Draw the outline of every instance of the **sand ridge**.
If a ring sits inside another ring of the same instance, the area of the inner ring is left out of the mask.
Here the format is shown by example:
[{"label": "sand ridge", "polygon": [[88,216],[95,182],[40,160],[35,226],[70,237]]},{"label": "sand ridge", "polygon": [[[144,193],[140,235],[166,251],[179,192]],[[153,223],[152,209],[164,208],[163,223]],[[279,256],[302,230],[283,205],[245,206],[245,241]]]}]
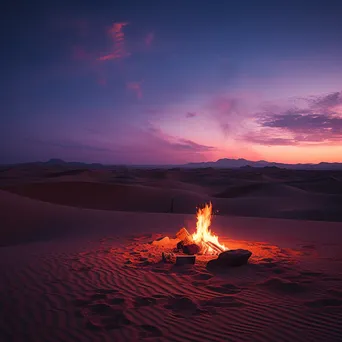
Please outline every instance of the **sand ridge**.
[{"label": "sand ridge", "polygon": [[[228,170],[113,170],[70,170],[51,168],[35,170],[29,168],[2,172],[0,196],[0,303],[0,341],[290,341],[342,341],[342,299],[342,254],[341,249],[342,227],[340,222],[329,222],[340,207],[339,195],[328,189],[323,193],[315,188],[296,187],[304,182],[317,185],[317,174],[311,177],[272,170],[260,175],[254,172],[235,173]],[[217,273],[206,269],[207,257],[198,257],[195,266],[179,267],[161,262],[161,250],[149,243],[156,238],[167,235],[171,237],[183,226],[193,233],[196,225],[195,206],[208,198],[213,200],[214,207],[222,211],[213,217],[212,230],[220,237],[220,241],[231,248],[246,248],[253,252],[249,265]],[[235,188],[235,196],[218,198],[213,195]],[[326,222],[308,220],[316,211],[325,215]],[[288,220],[287,213],[300,212],[300,220]],[[174,201],[173,214],[169,208],[173,197]]]},{"label": "sand ridge", "polygon": [[62,166],[46,167],[30,165],[2,169],[0,175],[0,188],[6,191],[46,202],[91,209],[150,212],[192,213],[194,208],[200,203],[211,200],[220,215],[227,215],[331,221],[342,222],[341,171],[315,171],[272,169],[241,169],[236,170],[214,169],[159,169],[151,170],[145,169],[111,168],[91,169]]},{"label": "sand ridge", "polygon": [[[307,341],[338,341],[341,337],[342,302],[339,287],[342,280],[341,267],[339,272],[317,268],[318,255],[313,247],[301,246],[285,249],[266,243],[244,241],[224,240],[224,244],[251,249],[253,255],[249,265],[221,273],[211,273],[205,267],[205,261],[201,260],[193,267],[178,267],[160,262],[160,250],[148,243],[160,235],[153,233],[134,235],[118,242],[115,237],[106,237],[96,240],[79,252],[65,252],[56,247],[54,252],[25,256],[29,249],[24,249],[20,265],[19,256],[11,273],[7,272],[1,284],[2,302],[7,315],[0,328],[7,340],[30,340],[28,336],[39,336],[40,340],[53,341],[63,340],[78,341],[88,340],[123,341],[155,340],[160,341],[252,341],[286,340]],[[18,246],[2,252],[3,257],[18,252]],[[10,293],[4,286],[4,281],[10,285]],[[24,288],[19,282],[25,282]],[[14,316],[20,320],[13,320]]]}]

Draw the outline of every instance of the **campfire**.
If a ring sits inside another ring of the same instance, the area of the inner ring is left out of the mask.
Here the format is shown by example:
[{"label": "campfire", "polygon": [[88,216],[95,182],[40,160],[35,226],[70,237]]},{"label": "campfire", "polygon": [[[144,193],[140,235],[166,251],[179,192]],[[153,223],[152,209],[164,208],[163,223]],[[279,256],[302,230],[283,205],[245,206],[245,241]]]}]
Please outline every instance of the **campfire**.
[{"label": "campfire", "polygon": [[[178,244],[178,246],[182,246],[183,249],[191,249],[198,252],[196,253],[186,253],[189,254],[205,254],[216,255],[229,249],[224,245],[219,243],[218,236],[214,235],[209,228],[211,224],[212,214],[212,204],[210,203],[201,208],[198,208],[197,212],[197,216],[196,231],[192,235],[188,232],[186,228],[182,228],[176,235],[177,238],[181,240]],[[193,247],[186,247],[191,246]]]},{"label": "campfire", "polygon": [[191,235],[185,227],[181,228],[177,233],[174,239],[170,239],[169,237],[164,237],[152,243],[157,246],[163,247],[165,252],[172,247],[172,253],[182,252],[188,255],[217,255],[228,250],[227,247],[219,242],[218,236],[214,235],[209,228],[211,224],[212,214],[212,203],[207,203],[202,208],[198,208],[197,213],[196,231]]},{"label": "campfire", "polygon": [[208,261],[207,268],[238,266],[246,264],[249,258],[252,254],[250,251],[241,249],[233,250],[229,250],[229,248],[219,242],[218,236],[214,235],[209,228],[211,224],[212,214],[212,203],[207,203],[202,208],[198,208],[197,215],[196,231],[191,235],[185,227],[181,228],[177,233],[175,238],[163,237],[152,242],[154,246],[163,248],[162,257],[163,261],[167,263],[169,262],[174,263],[174,261],[176,265],[195,264],[196,255],[217,256],[217,258]]}]

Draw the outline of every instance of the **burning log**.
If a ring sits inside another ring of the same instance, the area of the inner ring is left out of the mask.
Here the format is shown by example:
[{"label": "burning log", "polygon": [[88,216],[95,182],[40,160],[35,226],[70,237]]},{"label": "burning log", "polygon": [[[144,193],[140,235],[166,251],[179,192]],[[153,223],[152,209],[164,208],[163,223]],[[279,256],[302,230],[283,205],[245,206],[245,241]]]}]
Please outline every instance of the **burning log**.
[{"label": "burning log", "polygon": [[186,228],[183,227],[176,235],[176,239],[177,238],[182,241],[184,245],[188,245],[193,243],[192,235],[188,232]]},{"label": "burning log", "polygon": [[177,249],[182,251],[186,254],[192,255],[195,254],[207,254],[209,250],[214,254],[220,254],[226,250],[211,241],[206,241],[202,240],[198,242],[193,240],[193,236],[188,232],[186,228],[182,228],[176,235],[176,238],[180,240],[177,244]]},{"label": "burning log", "polygon": [[225,251],[219,246],[213,243],[213,242],[208,241],[206,242],[205,242],[208,246],[212,248],[217,254],[219,254]]},{"label": "burning log", "polygon": [[[190,234],[187,229],[183,227],[176,234],[176,236],[173,240],[168,237],[161,238],[152,242],[153,245],[167,249],[171,249],[173,253],[183,252],[184,254],[191,255],[197,254],[201,255],[206,254],[214,254],[218,255],[229,249],[219,243],[218,237],[213,234],[209,228],[212,216],[212,204],[210,203],[199,209],[198,208],[197,215],[196,231],[194,234]],[[166,254],[163,254],[164,263],[170,261]]]}]

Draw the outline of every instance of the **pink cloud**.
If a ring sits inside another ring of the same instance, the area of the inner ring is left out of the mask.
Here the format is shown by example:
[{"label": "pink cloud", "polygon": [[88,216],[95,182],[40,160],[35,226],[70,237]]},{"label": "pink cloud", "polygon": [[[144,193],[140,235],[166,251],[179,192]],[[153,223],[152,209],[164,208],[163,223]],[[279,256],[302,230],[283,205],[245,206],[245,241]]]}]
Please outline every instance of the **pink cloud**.
[{"label": "pink cloud", "polygon": [[119,23],[114,23],[108,31],[108,33],[111,37],[113,44],[113,48],[111,52],[102,56],[101,56],[97,59],[100,61],[106,61],[110,60],[123,58],[129,56],[130,54],[126,51],[125,46],[125,36],[123,30],[124,27],[128,25],[128,23],[124,22],[117,22]]},{"label": "pink cloud", "polygon": [[130,130],[132,138],[125,144],[121,148],[125,157],[130,160],[137,160],[137,162],[148,163],[183,163],[207,160],[211,159],[213,155],[217,153],[217,149],[211,146],[203,145],[194,141],[180,138],[173,136],[167,134],[160,129],[151,125],[145,129],[137,129],[131,128]]},{"label": "pink cloud", "polygon": [[129,82],[127,83],[126,84],[126,88],[134,92],[139,100],[140,99],[143,97],[142,90],[142,82]]},{"label": "pink cloud", "polygon": [[147,34],[144,41],[146,46],[149,47],[151,46],[153,42],[155,37],[154,32],[151,32]]},{"label": "pink cloud", "polygon": [[226,96],[218,96],[213,98],[207,107],[213,116],[218,122],[222,131],[225,136],[230,132],[232,128],[235,129],[237,124],[241,119],[240,110],[240,101],[238,98]]},{"label": "pink cloud", "polygon": [[116,59],[122,58],[123,56],[121,52],[113,52],[115,53],[111,53],[100,57],[96,60],[102,61],[106,61]]}]

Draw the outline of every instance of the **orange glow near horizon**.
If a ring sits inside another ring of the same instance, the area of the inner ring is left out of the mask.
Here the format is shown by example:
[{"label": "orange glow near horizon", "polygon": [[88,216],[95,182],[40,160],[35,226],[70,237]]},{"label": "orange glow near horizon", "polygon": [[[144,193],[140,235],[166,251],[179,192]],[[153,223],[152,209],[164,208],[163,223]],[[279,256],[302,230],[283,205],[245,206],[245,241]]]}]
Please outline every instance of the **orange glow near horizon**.
[{"label": "orange glow near horizon", "polygon": [[331,162],[342,162],[342,143],[341,145],[327,146],[283,146],[253,146],[256,151],[262,156],[261,160],[262,159],[272,162],[288,163],[292,164],[301,163],[308,163]]},{"label": "orange glow near horizon", "polygon": [[222,149],[217,146],[217,150],[211,151],[201,155],[201,158],[198,158],[198,162],[204,162],[215,161],[226,158],[231,159],[237,159],[241,158],[252,161],[264,160],[270,162],[293,164],[302,163],[313,163],[328,162],[332,163],[337,162],[342,162],[342,146],[318,146],[266,146],[253,144],[252,146],[245,143],[240,148],[235,144],[226,144]]}]

